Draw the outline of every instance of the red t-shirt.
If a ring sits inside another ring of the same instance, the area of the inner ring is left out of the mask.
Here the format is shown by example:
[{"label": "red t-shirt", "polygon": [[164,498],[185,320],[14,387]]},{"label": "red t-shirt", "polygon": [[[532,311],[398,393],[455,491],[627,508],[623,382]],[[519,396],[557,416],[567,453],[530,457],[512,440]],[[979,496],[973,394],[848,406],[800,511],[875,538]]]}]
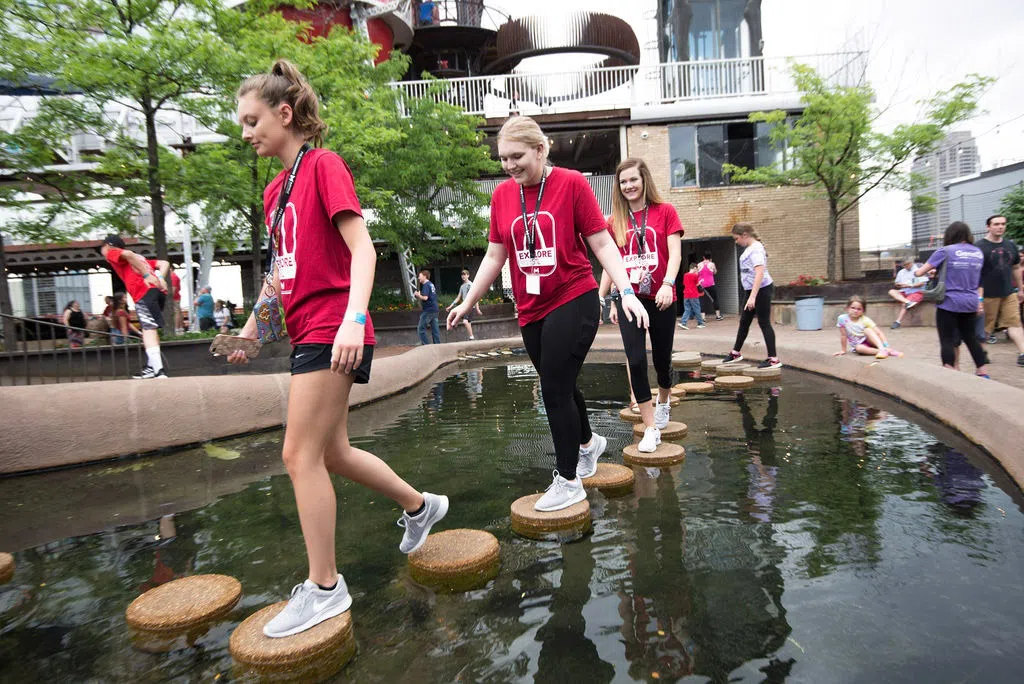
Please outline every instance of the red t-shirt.
[{"label": "red t-shirt", "polygon": [[688,272],[683,276],[684,294],[684,298],[689,299],[699,298],[700,296],[698,290],[699,278],[700,276],[696,273]]},{"label": "red t-shirt", "polygon": [[[351,253],[332,218],[347,211],[362,216],[361,207],[355,191],[352,173],[340,156],[326,149],[311,149],[302,159],[275,243],[277,266],[281,283],[281,296],[286,315],[286,325],[293,344],[332,344],[348,308],[351,268]],[[264,190],[265,220],[269,229],[288,170],[283,170]],[[375,345],[372,322],[367,315],[363,344]]]},{"label": "red t-shirt", "polygon": [[[583,238],[605,229],[606,221],[591,187],[578,171],[555,167],[549,173],[539,214],[534,258],[531,262],[527,247],[518,185],[511,178],[497,186],[492,196],[489,242],[501,244],[508,250],[513,292],[518,306],[520,327],[539,320],[559,306],[597,287]],[[532,220],[540,184],[524,188],[528,214]],[[527,275],[539,275],[539,294],[527,294]]]},{"label": "red t-shirt", "polygon": [[[627,230],[626,243],[619,248],[631,283],[638,297],[654,300],[666,274],[668,261],[668,236],[674,234],[683,234],[684,230],[674,206],[667,203],[656,203],[648,206],[645,236],[645,251],[641,257],[637,237],[631,223]],[[643,226],[643,209],[633,213],[637,226]],[[609,220],[608,229],[614,241],[614,228]],[[673,287],[673,301],[675,301],[675,288]]]},{"label": "red t-shirt", "polygon": [[[129,263],[121,259],[124,250],[115,247],[111,247],[107,250],[106,259],[119,278],[123,281],[132,300],[136,302],[140,301],[149,289],[154,289],[145,283],[143,277],[136,273]],[[147,263],[155,272],[157,268],[157,261],[149,259]]]},{"label": "red t-shirt", "polygon": [[173,301],[180,302],[181,298],[181,283],[180,278],[175,272],[171,271],[170,277],[172,286],[174,291]]}]

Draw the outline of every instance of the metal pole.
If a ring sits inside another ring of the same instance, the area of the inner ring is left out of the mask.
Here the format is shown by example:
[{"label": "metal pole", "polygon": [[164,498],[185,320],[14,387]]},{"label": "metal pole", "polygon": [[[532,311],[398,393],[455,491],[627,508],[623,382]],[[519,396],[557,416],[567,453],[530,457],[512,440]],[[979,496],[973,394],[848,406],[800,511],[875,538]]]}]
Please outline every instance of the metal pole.
[{"label": "metal pole", "polygon": [[[189,325],[188,330],[193,331],[198,330],[198,324],[195,314],[193,284],[193,273],[191,225],[190,221],[184,221],[183,248],[184,254],[185,276],[185,297],[188,311]],[[190,213],[193,208],[189,208]]]}]

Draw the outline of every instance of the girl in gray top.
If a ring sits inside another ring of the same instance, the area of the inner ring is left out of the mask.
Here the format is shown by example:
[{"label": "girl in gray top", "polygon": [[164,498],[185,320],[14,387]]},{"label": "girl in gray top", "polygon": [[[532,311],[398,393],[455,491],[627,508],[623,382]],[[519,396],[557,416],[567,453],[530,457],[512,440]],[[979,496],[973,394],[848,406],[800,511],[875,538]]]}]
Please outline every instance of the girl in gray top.
[{"label": "girl in gray top", "polygon": [[[462,301],[466,300],[473,283],[470,279],[471,273],[467,270],[463,270],[461,273],[463,283],[460,287],[459,292],[457,296],[445,310],[450,311]],[[468,335],[470,341],[475,339],[472,328],[471,321],[482,314],[478,303],[474,309],[467,313],[461,322],[465,325]]]}]

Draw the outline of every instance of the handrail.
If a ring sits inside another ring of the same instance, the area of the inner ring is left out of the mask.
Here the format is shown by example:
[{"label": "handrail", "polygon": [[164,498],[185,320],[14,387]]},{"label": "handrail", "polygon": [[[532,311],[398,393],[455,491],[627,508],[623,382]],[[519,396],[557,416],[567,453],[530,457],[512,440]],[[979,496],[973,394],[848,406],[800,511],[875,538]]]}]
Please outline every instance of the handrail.
[{"label": "handrail", "polygon": [[[145,362],[144,351],[140,344],[129,344],[134,341],[129,335],[124,344],[112,343],[119,334],[69,326],[60,323],[0,314],[0,319],[4,324],[0,330],[16,326],[14,340],[5,340],[5,350],[0,353],[0,386],[43,384],[96,380],[119,379],[128,377]],[[107,338],[107,345],[57,348],[56,341],[69,331]],[[43,338],[55,341],[49,348],[44,348]],[[41,329],[48,329],[49,337],[41,335]],[[29,333],[34,330],[34,340],[29,339]],[[34,350],[30,345],[32,341],[36,342]],[[25,339],[18,340],[19,333]]]}]

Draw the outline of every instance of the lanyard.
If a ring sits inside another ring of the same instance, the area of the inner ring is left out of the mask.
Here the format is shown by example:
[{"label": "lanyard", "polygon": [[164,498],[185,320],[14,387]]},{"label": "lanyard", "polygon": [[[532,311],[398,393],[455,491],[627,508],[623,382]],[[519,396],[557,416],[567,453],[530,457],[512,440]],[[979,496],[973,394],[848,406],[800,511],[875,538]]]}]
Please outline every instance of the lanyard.
[{"label": "lanyard", "polygon": [[646,243],[645,245],[647,222],[648,210],[648,206],[646,203],[643,209],[642,226],[637,224],[633,211],[630,209],[628,213],[629,217],[634,233],[637,237],[638,251],[641,256],[645,254],[646,248]]},{"label": "lanyard", "polygon": [[531,259],[535,259],[536,232],[538,225],[538,217],[546,183],[547,169],[545,166],[539,188],[532,220],[528,217],[526,201],[523,186],[519,186],[522,216],[524,224],[524,234],[527,248]]},{"label": "lanyard", "polygon": [[269,240],[266,269],[268,278],[272,277],[275,257],[276,257],[275,238],[279,225],[283,219],[288,201],[290,197],[297,175],[300,163],[305,154],[311,148],[307,142],[300,149],[282,189],[279,195],[278,205],[272,218]]}]

